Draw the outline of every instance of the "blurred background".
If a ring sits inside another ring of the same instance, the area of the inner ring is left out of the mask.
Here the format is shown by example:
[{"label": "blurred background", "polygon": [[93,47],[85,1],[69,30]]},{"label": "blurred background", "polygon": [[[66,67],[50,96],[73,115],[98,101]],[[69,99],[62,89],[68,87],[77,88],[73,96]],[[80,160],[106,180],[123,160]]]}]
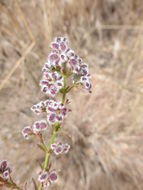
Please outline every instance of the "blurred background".
[{"label": "blurred background", "polygon": [[[75,89],[69,97],[71,102],[71,106],[72,112],[67,119],[64,128],[57,134],[59,139],[72,145],[69,155],[53,158],[53,167],[59,172],[59,182],[48,189],[55,190],[143,190],[143,71],[143,0],[29,0],[0,0],[0,160],[7,159],[13,171],[13,176],[19,184],[23,184],[28,178],[28,190],[33,190],[32,177],[37,180],[38,172],[40,171],[39,162],[44,161],[44,154],[36,146],[37,140],[31,137],[28,142],[21,136],[21,131],[25,126],[29,125],[38,118],[30,111],[30,107],[46,97],[40,92],[39,81],[42,75],[42,68],[50,50],[49,45],[55,36],[64,35],[68,36],[70,42],[70,46],[82,57],[85,62],[89,64],[89,68],[92,78],[93,91],[91,95],[82,90]],[[49,127],[45,142],[48,143],[51,131]]]}]

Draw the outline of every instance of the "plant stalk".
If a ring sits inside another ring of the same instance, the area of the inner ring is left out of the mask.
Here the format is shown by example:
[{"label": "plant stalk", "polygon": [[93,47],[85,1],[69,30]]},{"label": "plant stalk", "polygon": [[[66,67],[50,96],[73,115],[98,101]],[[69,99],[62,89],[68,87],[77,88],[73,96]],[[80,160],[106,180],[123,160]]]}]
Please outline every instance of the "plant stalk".
[{"label": "plant stalk", "polygon": [[64,104],[66,96],[66,76],[64,74],[63,76],[64,83],[63,90],[62,103]]},{"label": "plant stalk", "polygon": [[[44,170],[47,170],[49,162],[50,154],[51,144],[53,144],[55,139],[56,135],[57,132],[60,127],[60,125],[61,124],[57,123],[54,128],[50,141],[48,148],[47,147],[48,152],[46,153],[44,165]],[[63,75],[63,79],[64,83],[63,90],[62,103],[64,104],[65,103],[66,93],[66,77],[67,76]],[[40,184],[38,190],[42,190],[42,184]]]}]

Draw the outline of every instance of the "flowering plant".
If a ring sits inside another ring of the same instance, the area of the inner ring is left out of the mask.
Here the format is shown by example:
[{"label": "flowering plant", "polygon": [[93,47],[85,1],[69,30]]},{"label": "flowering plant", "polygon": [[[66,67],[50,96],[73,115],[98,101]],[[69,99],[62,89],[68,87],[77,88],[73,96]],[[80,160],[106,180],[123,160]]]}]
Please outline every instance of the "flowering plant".
[{"label": "flowering plant", "polygon": [[[66,98],[68,93],[75,87],[81,85],[91,93],[91,88],[90,75],[88,69],[88,65],[84,63],[80,57],[71,49],[69,47],[67,38],[63,37],[57,37],[51,44],[51,48],[52,50],[48,57],[47,61],[43,68],[43,74],[41,82],[40,80],[41,91],[50,97],[46,100],[42,101],[32,106],[31,109],[37,116],[45,112],[48,118],[36,121],[31,125],[26,127],[21,131],[25,139],[28,139],[32,136],[37,136],[40,142],[39,147],[42,148],[45,153],[45,159],[43,167],[39,174],[38,181],[39,179],[39,186],[38,188],[35,182],[35,190],[41,190],[58,180],[58,175],[56,171],[51,168],[51,164],[49,162],[51,153],[53,153],[56,155],[63,154],[67,154],[70,148],[70,144],[64,144],[61,142],[55,142],[56,134],[60,130],[64,120],[67,116],[71,110],[68,108],[69,100]],[[11,170],[8,165],[7,161],[3,160],[0,164],[0,185],[9,187],[13,189],[22,190],[24,189],[18,186],[12,179],[11,174]],[[47,127],[52,127],[53,131],[48,146],[45,143],[43,133],[47,131]],[[61,94],[63,100],[59,101],[55,100],[55,97],[59,94]],[[26,186],[25,184],[24,190],[26,190]]]}]

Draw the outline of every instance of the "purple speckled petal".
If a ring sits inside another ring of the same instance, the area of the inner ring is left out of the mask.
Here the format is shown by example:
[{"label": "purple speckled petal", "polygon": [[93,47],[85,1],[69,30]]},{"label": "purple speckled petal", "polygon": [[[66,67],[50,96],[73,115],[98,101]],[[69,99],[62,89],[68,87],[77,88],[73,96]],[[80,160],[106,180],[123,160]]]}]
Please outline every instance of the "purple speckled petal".
[{"label": "purple speckled petal", "polygon": [[57,174],[55,173],[57,172],[51,172],[49,176],[50,181],[52,182],[56,182],[58,178]]}]

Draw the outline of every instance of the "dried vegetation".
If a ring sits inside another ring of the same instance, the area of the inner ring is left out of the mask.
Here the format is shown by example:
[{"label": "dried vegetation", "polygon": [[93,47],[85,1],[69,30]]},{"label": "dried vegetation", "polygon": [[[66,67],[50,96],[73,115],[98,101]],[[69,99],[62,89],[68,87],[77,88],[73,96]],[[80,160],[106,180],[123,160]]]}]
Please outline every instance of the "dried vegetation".
[{"label": "dried vegetation", "polygon": [[73,147],[69,155],[59,158],[59,162],[54,163],[59,170],[60,176],[59,183],[51,188],[53,190],[106,190],[143,190],[143,184],[143,97],[143,19],[143,0],[62,0],[58,1],[54,0],[0,0],[0,101],[0,150],[0,160],[5,158],[9,161],[13,169],[13,175],[21,183],[27,179],[30,186],[29,190],[33,188],[31,181],[33,175],[35,179],[39,170],[38,161],[44,159],[43,155],[40,150],[38,151],[33,139],[25,142],[21,134],[21,129],[35,119],[33,114],[29,109],[32,105],[44,97],[40,92],[39,81],[41,77],[41,69],[49,50],[49,44],[54,36],[66,34],[69,38],[72,46],[89,64],[90,71],[92,75],[93,91],[92,96],[76,90],[70,95],[71,101],[72,113],[61,133],[65,133],[63,141],[69,141]]}]

